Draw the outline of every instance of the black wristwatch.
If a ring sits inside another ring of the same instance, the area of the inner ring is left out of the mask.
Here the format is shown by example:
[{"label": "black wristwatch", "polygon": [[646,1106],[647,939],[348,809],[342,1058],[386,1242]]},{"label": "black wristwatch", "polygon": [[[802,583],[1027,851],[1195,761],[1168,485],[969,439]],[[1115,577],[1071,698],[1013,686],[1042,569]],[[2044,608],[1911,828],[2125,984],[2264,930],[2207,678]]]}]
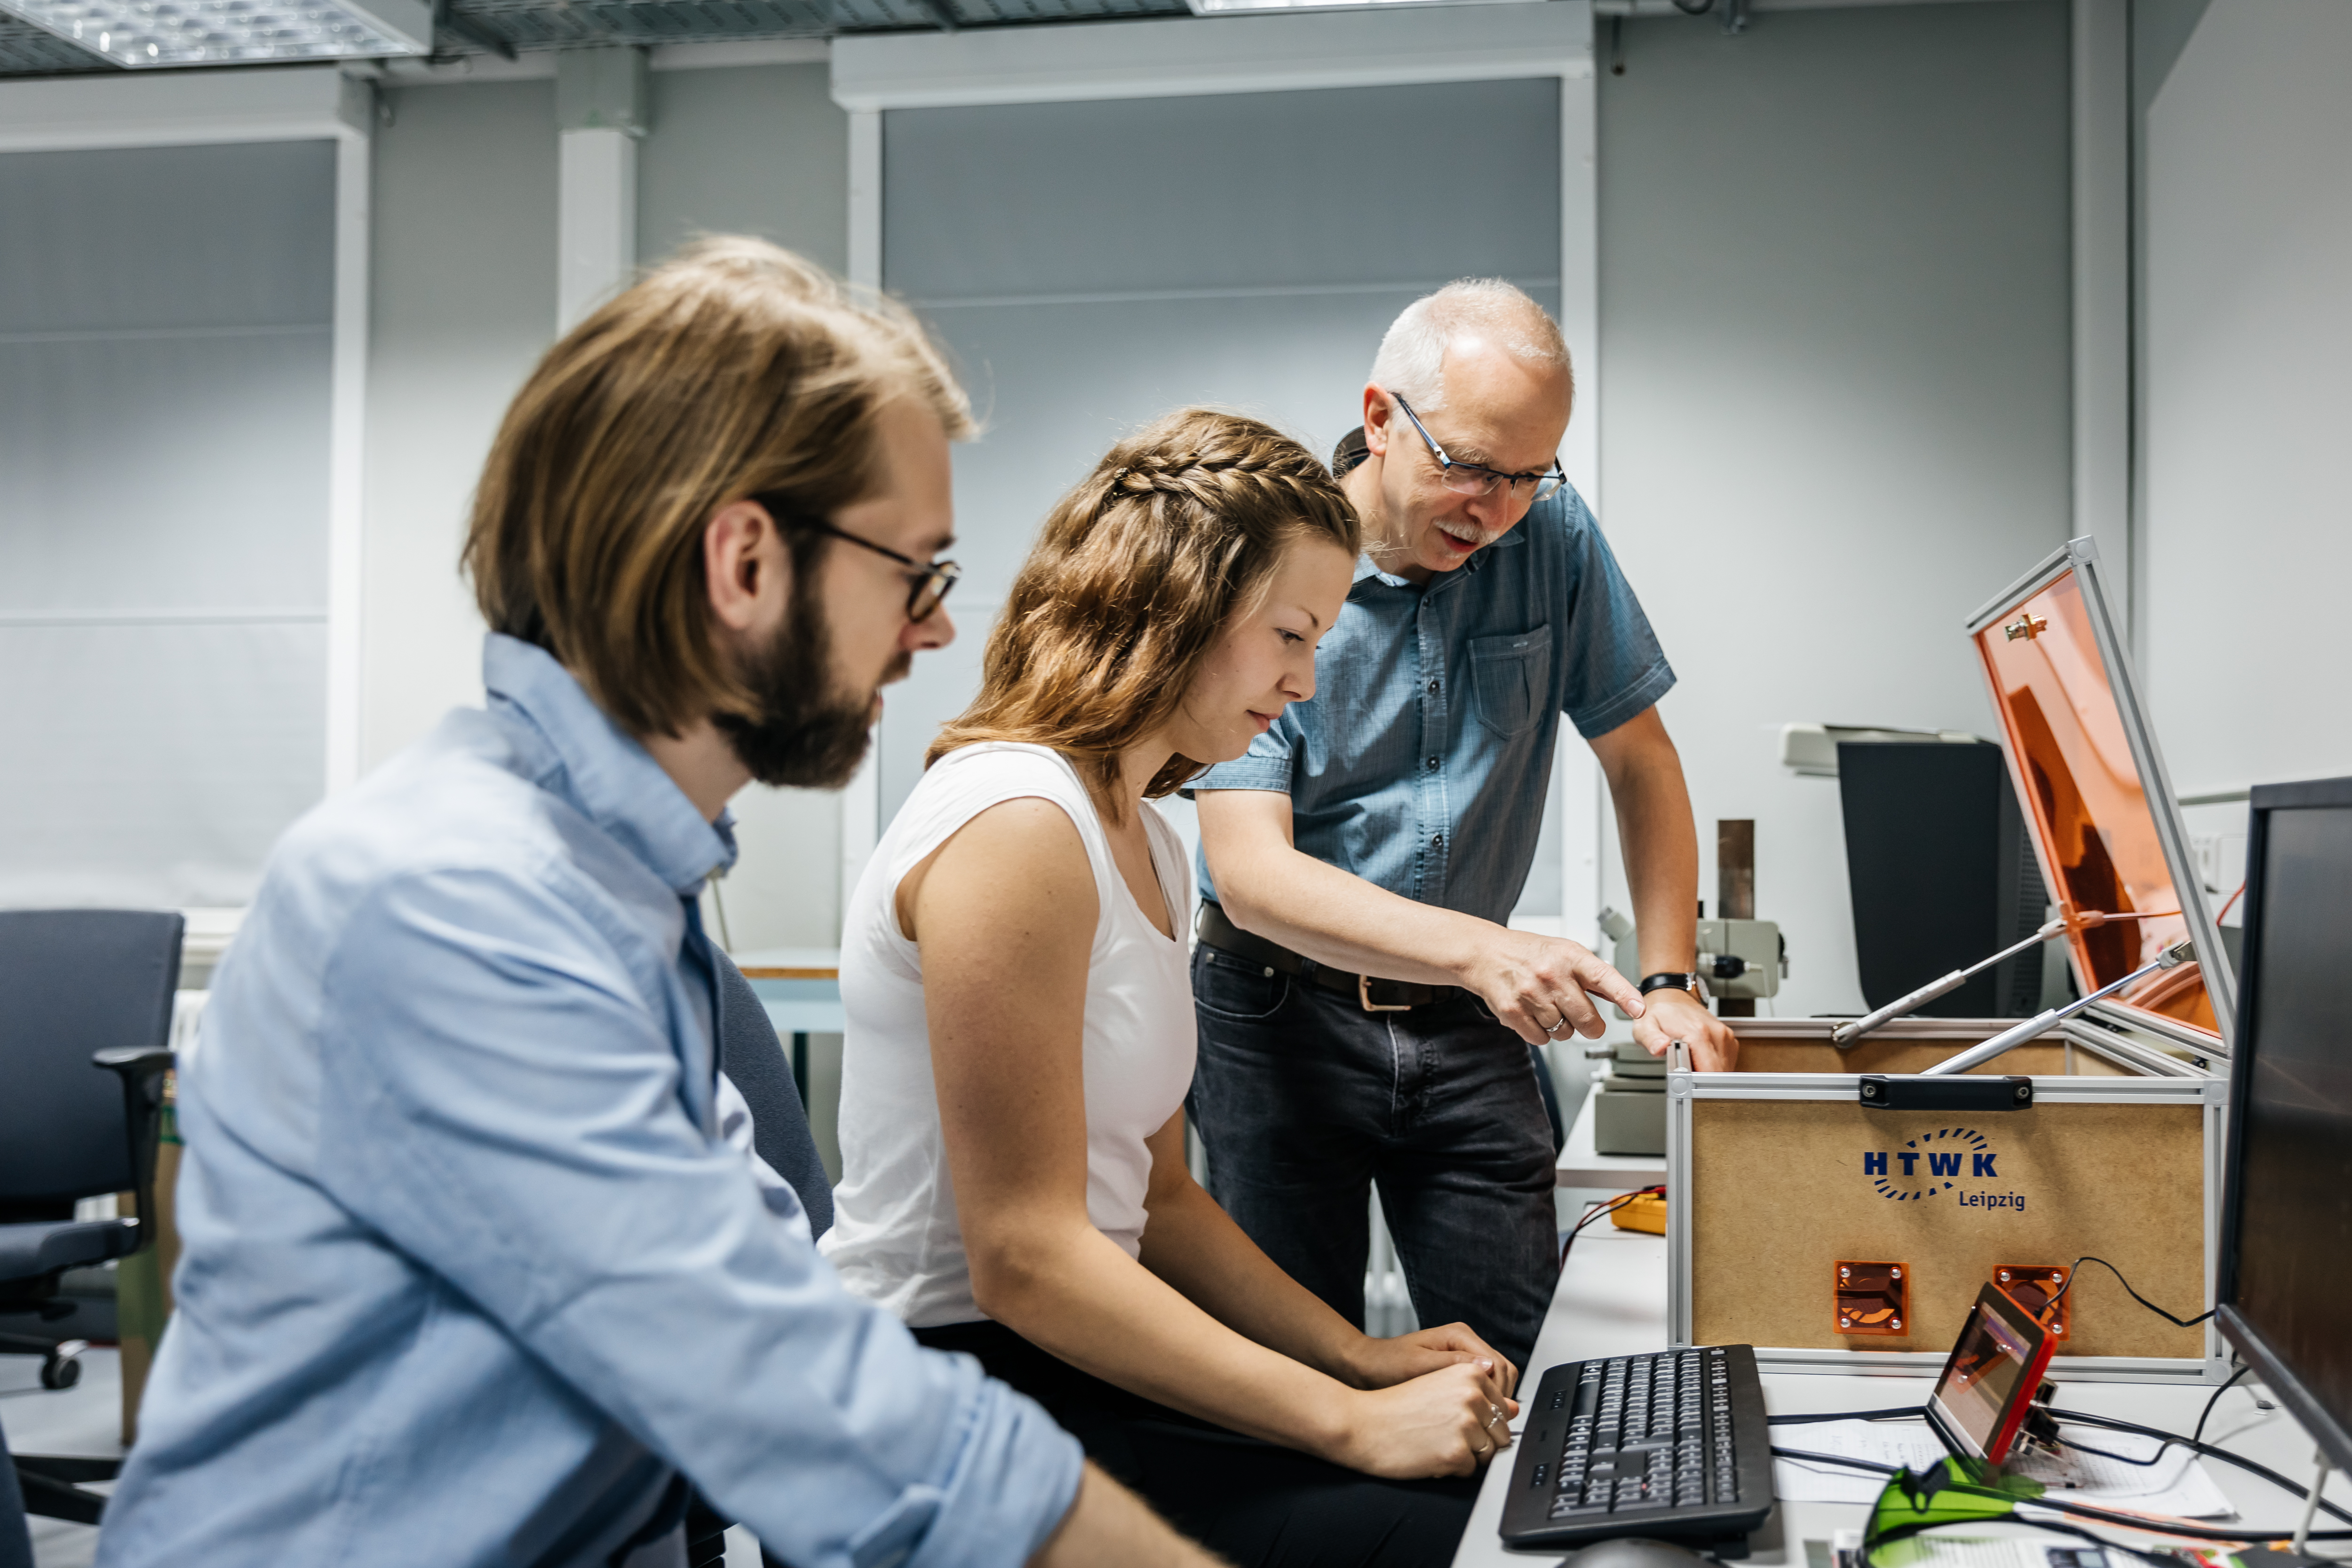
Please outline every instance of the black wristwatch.
[{"label": "black wristwatch", "polygon": [[1645,976],[1639,984],[1639,990],[1644,996],[1654,990],[1674,989],[1696,994],[1698,988],[1698,976],[1694,973],[1659,973]]}]

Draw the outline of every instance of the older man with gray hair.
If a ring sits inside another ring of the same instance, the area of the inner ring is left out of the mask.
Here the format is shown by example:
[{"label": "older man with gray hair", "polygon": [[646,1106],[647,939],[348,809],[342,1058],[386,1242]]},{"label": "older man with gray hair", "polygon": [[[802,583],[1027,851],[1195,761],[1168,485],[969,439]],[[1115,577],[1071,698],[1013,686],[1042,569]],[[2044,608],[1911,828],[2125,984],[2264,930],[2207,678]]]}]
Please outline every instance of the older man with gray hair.
[{"label": "older man with gray hair", "polygon": [[[1559,328],[1531,299],[1505,281],[1466,279],[1409,305],[1385,335],[1363,394],[1363,426],[1341,441],[1333,464],[1366,525],[1354,587],[1321,650],[1317,695],[1289,707],[1247,754],[1197,779],[1204,900],[1193,966],[1200,1056],[1190,1110],[1207,1147],[1213,1194],[1272,1259],[1342,1313],[1362,1321],[1369,1188],[1376,1183],[1421,1322],[1464,1321],[1522,1366],[1544,1317],[1555,1272],[1554,1131],[1530,1047],[1604,1028],[1590,993],[1621,1005],[1653,1054],[1681,1038],[1706,1068],[1730,1066],[1738,1043],[1694,992],[1697,846],[1680,762],[1654,706],[1675,679],[1591,514],[1561,472],[1556,453],[1572,411],[1573,374]],[[1636,985],[1577,942],[1507,928],[1533,857],[1562,713],[1599,757],[1615,805],[1645,973]]]}]

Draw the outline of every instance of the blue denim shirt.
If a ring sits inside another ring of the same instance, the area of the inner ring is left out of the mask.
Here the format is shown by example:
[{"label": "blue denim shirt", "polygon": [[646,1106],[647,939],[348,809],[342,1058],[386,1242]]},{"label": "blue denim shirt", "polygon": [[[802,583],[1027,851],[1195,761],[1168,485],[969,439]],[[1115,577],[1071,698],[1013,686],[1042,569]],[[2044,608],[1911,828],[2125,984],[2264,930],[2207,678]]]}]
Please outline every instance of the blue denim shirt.
[{"label": "blue denim shirt", "polygon": [[108,1515],[99,1557],[107,1567],[682,1564],[680,1475],[800,1568],[1022,1563],[1074,1500],[1082,1459],[1075,1441],[969,1359],[924,1352],[898,1321],[844,1290],[787,1192],[765,1196],[747,1140],[724,1136],[732,1089],[715,1075],[709,974],[687,902],[734,846],[547,653],[494,635],[484,653],[488,710],[457,710],[424,741],[301,820],[277,847],[181,1074],[177,1304],[143,1401],[141,1434]]},{"label": "blue denim shirt", "polygon": [[[1242,758],[1208,769],[1191,788],[1281,791],[1292,796],[1294,842],[1299,850],[1404,897],[1503,923],[1515,906],[1532,861],[1563,711],[1588,740],[1606,734],[1654,704],[1675,683],[1673,672],[1588,507],[1570,486],[1532,507],[1518,526],[1457,568],[1417,585],[1360,559],[1349,596],[1318,651],[1315,698],[1291,706]],[[1204,897],[1216,897],[1204,858],[1199,872]]]}]

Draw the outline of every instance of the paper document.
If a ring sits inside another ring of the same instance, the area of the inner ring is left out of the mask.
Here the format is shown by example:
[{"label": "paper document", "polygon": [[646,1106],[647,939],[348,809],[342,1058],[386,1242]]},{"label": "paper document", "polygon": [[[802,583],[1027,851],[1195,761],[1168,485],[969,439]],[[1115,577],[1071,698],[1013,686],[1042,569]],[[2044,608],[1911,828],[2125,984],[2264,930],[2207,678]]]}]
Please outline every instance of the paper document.
[{"label": "paper document", "polygon": [[[1924,1533],[1879,1547],[1872,1557],[1879,1568],[2112,1568],[2116,1560],[2101,1549],[2011,1538]],[[1862,1531],[1842,1531],[1830,1542],[1806,1542],[1808,1568],[1860,1568]]]},{"label": "paper document", "polygon": [[[2132,1511],[2194,1518],[2228,1518],[2233,1513],[2226,1499],[2193,1454],[2178,1446],[2166,1449],[2154,1464],[2140,1465],[2068,1449],[2063,1462],[2039,1452],[2014,1458],[2007,1468],[2042,1484],[2066,1500]],[[1773,1447],[1921,1469],[1944,1458],[1947,1450],[1923,1422],[1842,1421],[1774,1427]],[[1871,1503],[1883,1490],[1888,1477],[1819,1462],[1775,1458],[1775,1493],[1784,1500]],[[2155,1458],[2160,1443],[2157,1438],[2062,1424],[2062,1436],[2133,1460]]]}]

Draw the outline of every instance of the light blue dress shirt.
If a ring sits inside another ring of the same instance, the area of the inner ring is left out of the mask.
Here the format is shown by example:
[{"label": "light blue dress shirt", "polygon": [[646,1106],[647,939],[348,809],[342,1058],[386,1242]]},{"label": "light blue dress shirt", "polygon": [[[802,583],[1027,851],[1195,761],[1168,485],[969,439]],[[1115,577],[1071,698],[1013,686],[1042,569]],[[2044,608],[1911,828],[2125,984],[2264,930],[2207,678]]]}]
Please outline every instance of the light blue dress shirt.
[{"label": "light blue dress shirt", "polygon": [[484,653],[488,710],[457,710],[427,738],[300,821],[278,846],[179,1077],[181,1260],[174,1315],[144,1396],[141,1433],[100,1538],[105,1568],[679,1564],[685,1478],[797,1568],[1019,1564],[1044,1542],[1074,1500],[1081,1462],[1076,1442],[969,1359],[924,1352],[896,1320],[849,1295],[814,1249],[797,1204],[750,1153],[739,1100],[715,1073],[709,975],[688,911],[706,876],[735,856],[726,817],[716,827],[544,651],[493,635]]},{"label": "light blue dress shirt", "polygon": [[[1359,560],[1353,587],[1318,651],[1315,698],[1291,706],[1242,758],[1209,769],[1191,788],[1269,790],[1290,794],[1296,847],[1402,896],[1503,923],[1510,917],[1533,859],[1562,713],[1590,740],[1606,734],[1654,705],[1675,682],[1673,671],[1590,510],[1571,486],[1534,505],[1517,527],[1458,567],[1417,584]],[[1216,897],[1203,857],[1198,873],[1204,898]]]}]

